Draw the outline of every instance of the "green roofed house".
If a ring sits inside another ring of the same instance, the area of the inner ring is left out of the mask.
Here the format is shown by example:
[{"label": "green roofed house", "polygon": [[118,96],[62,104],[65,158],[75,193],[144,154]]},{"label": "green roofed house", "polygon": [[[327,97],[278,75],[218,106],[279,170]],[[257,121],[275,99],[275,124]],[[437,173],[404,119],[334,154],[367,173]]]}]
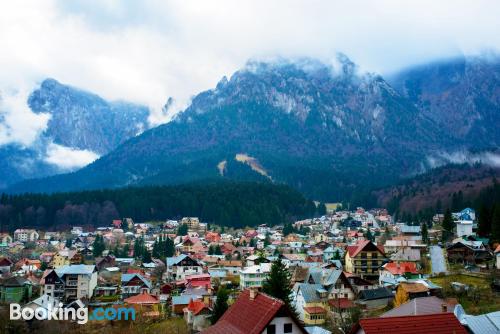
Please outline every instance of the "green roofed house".
[{"label": "green roofed house", "polygon": [[25,279],[21,277],[17,277],[13,276],[5,279],[0,282],[0,302],[5,303],[19,303],[25,300],[31,299],[32,293],[32,285],[30,281]]}]

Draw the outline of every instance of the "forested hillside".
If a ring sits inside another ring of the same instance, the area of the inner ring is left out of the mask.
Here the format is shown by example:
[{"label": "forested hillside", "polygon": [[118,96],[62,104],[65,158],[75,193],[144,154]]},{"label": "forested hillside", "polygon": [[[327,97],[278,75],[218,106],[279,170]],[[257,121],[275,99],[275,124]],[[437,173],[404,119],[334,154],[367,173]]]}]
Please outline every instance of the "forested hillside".
[{"label": "forested hillside", "polygon": [[1,230],[6,231],[21,227],[42,227],[47,230],[72,226],[84,226],[88,227],[107,226],[116,218],[131,217],[137,222],[156,220],[163,220],[185,216],[198,216],[204,221],[221,225],[235,227],[253,226],[264,223],[273,224],[282,224],[293,219],[314,215],[317,211],[314,203],[306,199],[298,192],[286,186],[260,183],[242,182],[220,182],[218,183],[204,183],[174,186],[150,187],[132,187],[119,189],[65,193],[41,194],[2,195],[0,199],[0,218]]}]

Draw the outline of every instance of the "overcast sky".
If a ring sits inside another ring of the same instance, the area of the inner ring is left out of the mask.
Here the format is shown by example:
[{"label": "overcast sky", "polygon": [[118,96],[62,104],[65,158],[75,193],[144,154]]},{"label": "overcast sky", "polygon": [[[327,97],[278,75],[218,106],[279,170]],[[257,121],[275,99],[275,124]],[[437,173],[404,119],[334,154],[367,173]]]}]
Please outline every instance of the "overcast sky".
[{"label": "overcast sky", "polygon": [[[110,99],[123,99],[148,105],[158,112],[169,96],[179,101],[177,106],[183,105],[197,92],[213,87],[223,75],[230,75],[249,59],[312,56],[329,62],[338,50],[344,52],[364,70],[388,74],[408,65],[460,54],[471,54],[500,48],[500,1],[457,0],[379,1],[256,0],[190,1],[140,0],[136,1],[94,0],[70,1],[43,0],[24,1],[3,1],[0,5],[0,90],[5,100],[0,105],[0,117],[5,119],[0,125],[0,144],[15,140],[28,145],[45,126],[48,117],[31,114],[24,104],[26,95],[46,77],[52,77],[62,82],[92,91]],[[165,121],[157,116],[151,119],[155,122]]]}]

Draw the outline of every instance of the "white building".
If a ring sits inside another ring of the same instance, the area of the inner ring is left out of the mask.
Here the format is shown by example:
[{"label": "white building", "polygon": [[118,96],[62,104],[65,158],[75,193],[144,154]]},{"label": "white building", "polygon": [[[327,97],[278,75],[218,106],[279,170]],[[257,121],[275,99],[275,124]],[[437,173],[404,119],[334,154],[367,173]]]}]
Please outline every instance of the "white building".
[{"label": "white building", "polygon": [[171,257],[167,258],[167,278],[174,281],[179,280],[185,279],[185,276],[194,275],[198,275],[203,273],[203,267],[199,262],[185,254],[180,255],[175,257]]},{"label": "white building", "polygon": [[460,220],[456,222],[456,225],[457,237],[461,237],[466,236],[473,235],[473,221],[471,220]]},{"label": "white building", "polygon": [[55,270],[57,274],[64,283],[64,288],[65,292],[64,296],[66,300],[73,300],[85,298],[89,299],[93,296],[94,290],[97,285],[97,279],[98,275],[95,265],[86,265],[80,264],[78,265],[67,265]]},{"label": "white building", "polygon": [[240,285],[241,289],[249,288],[252,287],[257,288],[261,288],[263,283],[269,275],[271,267],[271,263],[260,263],[262,264],[250,266],[240,270]]},{"label": "white building", "polygon": [[25,242],[33,242],[39,239],[39,235],[37,231],[33,229],[16,229],[14,233],[14,238],[16,241]]}]

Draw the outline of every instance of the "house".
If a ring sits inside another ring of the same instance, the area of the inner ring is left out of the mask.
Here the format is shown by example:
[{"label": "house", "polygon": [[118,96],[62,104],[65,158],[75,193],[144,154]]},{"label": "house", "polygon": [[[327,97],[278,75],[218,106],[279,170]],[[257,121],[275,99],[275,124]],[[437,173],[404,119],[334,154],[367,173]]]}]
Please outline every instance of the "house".
[{"label": "house", "polygon": [[200,331],[210,326],[210,316],[212,311],[211,308],[202,301],[198,300],[194,301],[191,299],[188,305],[184,310],[184,319],[190,328],[194,331]]},{"label": "house", "polygon": [[200,223],[199,218],[195,217],[185,217],[181,219],[181,224],[185,224],[188,226],[188,230],[194,231],[198,230],[199,225]]},{"label": "house", "polygon": [[241,289],[254,288],[261,288],[263,283],[269,275],[271,268],[271,263],[261,263],[261,264],[243,268],[240,272],[240,285]]},{"label": "house", "polygon": [[306,325],[321,325],[325,323],[328,307],[328,291],[320,284],[300,283],[296,283],[293,288],[293,300],[300,319]]},{"label": "house", "polygon": [[315,284],[321,284],[324,289],[328,291],[328,298],[330,299],[345,298],[350,300],[354,299],[355,295],[354,291],[347,277],[343,271],[338,269],[318,268],[310,268],[305,281],[306,283]]},{"label": "house", "polygon": [[369,309],[383,307],[387,306],[394,298],[394,296],[391,290],[384,287],[379,288],[363,290],[358,294],[358,298],[357,303],[364,308]]},{"label": "house", "polygon": [[453,313],[455,309],[456,305],[458,305],[456,301],[452,302],[451,300],[447,301],[442,299],[435,296],[429,296],[427,297],[420,297],[412,299],[405,303],[389,311],[382,314],[381,317],[404,316],[433,314],[443,312],[449,312]]},{"label": "house", "polygon": [[39,239],[39,235],[37,231],[33,229],[16,229],[14,232],[14,240],[22,242],[34,242]]},{"label": "house", "polygon": [[411,282],[402,282],[398,285],[397,289],[398,293],[401,290],[407,295],[409,299],[411,299],[419,297],[425,297],[429,296],[429,288],[424,285],[423,283]]},{"label": "house", "polygon": [[122,274],[121,279],[122,295],[126,298],[135,295],[143,293],[151,293],[151,282],[140,274],[133,273],[135,274]]},{"label": "house", "polygon": [[7,233],[0,233],[0,244],[7,246],[11,243],[13,242],[13,238]]},{"label": "house", "polygon": [[137,314],[146,317],[156,317],[160,316],[160,302],[158,297],[145,292],[140,294],[132,296],[124,300],[125,306],[130,306],[134,308]]},{"label": "house", "polygon": [[23,301],[27,301],[31,299],[32,293],[32,285],[30,281],[21,277],[13,276],[0,281],[0,302],[5,303],[19,303]]},{"label": "house", "polygon": [[228,333],[235,334],[254,334],[267,333],[282,334],[286,333],[297,334],[301,333],[306,334],[305,330],[286,305],[280,300],[259,292],[254,289],[247,289],[241,293],[238,298],[223,315],[216,324],[202,331],[201,334],[224,334]]},{"label": "house", "polygon": [[82,261],[82,255],[75,250],[65,249],[60,251],[56,254],[54,256],[52,259],[52,267],[56,269],[65,266],[75,264],[80,264]]},{"label": "house", "polygon": [[57,274],[62,280],[64,283],[65,294],[64,292],[64,299],[70,301],[85,298],[89,299],[93,296],[94,290],[97,285],[97,271],[95,265],[86,265],[81,264],[77,265],[67,265],[55,270]]},{"label": "house", "polygon": [[347,251],[345,255],[345,271],[359,276],[364,279],[371,280],[378,280],[379,272],[379,268],[388,260],[383,250],[372,242],[368,240],[358,242],[358,244],[347,247]]},{"label": "house", "polygon": [[108,255],[103,257],[95,259],[95,261],[96,267],[98,271],[101,271],[107,268],[114,267],[115,267],[116,263],[116,259],[115,257],[111,255]]},{"label": "house", "polygon": [[198,287],[202,287],[208,290],[209,289],[211,288],[211,279],[210,274],[200,274],[198,275],[193,275],[187,276],[185,277],[186,283],[186,287],[192,287],[190,288]]},{"label": "house", "polygon": [[447,257],[449,262],[467,264],[478,264],[483,263],[489,261],[492,257],[489,249],[484,245],[482,241],[471,241],[460,238],[459,239],[455,239],[451,245],[447,247]]},{"label": "house", "polygon": [[380,270],[379,279],[379,285],[397,285],[398,282],[405,281],[409,278],[420,278],[420,275],[414,262],[391,262],[383,265]]},{"label": "house", "polygon": [[184,309],[188,306],[191,301],[196,300],[201,300],[204,298],[203,297],[200,293],[199,295],[195,294],[181,294],[183,295],[176,296],[172,296],[172,303],[171,301],[172,309],[172,313],[179,315],[185,314],[184,313]]},{"label": "house", "polygon": [[196,260],[189,256],[185,254],[180,254],[182,255],[167,258],[167,271],[166,271],[168,279],[174,280],[184,280],[185,276],[203,274],[203,268],[201,264]]},{"label": "house", "polygon": [[388,334],[426,334],[430,333],[435,334],[467,334],[467,332],[453,313],[438,313],[434,314],[411,316],[385,317],[375,318],[366,318],[362,319],[351,329],[350,334],[377,334],[381,333]]},{"label": "house", "polygon": [[[23,310],[27,308],[29,308],[33,310],[34,311],[38,309],[43,309],[48,313],[44,313],[47,314],[52,310],[59,307],[59,300],[47,295],[43,295],[29,302],[22,307]],[[47,316],[43,317],[42,318],[43,319],[47,319]],[[42,315],[43,316],[43,313],[41,313]]]},{"label": "house", "polygon": [[6,257],[4,257],[0,259],[0,272],[3,276],[3,274],[7,274],[11,272],[12,267],[14,263],[8,258]]},{"label": "house", "polygon": [[40,284],[42,285],[42,294],[45,295],[52,297],[50,298],[55,298],[59,300],[63,300],[65,293],[65,284],[62,278],[58,275],[56,271],[51,269],[45,271],[42,277]]},{"label": "house", "polygon": [[420,235],[421,231],[421,229],[420,225],[403,225],[400,230],[403,235],[408,236],[415,236]]}]

